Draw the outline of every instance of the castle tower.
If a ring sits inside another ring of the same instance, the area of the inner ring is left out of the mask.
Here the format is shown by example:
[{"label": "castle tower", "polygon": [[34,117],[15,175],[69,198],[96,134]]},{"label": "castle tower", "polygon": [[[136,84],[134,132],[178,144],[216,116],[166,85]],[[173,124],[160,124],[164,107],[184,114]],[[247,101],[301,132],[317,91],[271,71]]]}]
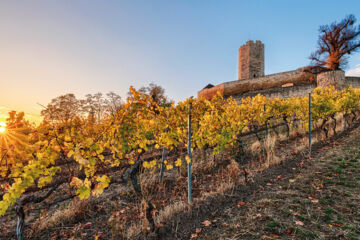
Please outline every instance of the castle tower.
[{"label": "castle tower", "polygon": [[264,45],[261,41],[257,40],[255,41],[257,42],[249,41],[243,45],[239,48],[239,59],[238,78],[239,80],[259,77],[264,76]]}]

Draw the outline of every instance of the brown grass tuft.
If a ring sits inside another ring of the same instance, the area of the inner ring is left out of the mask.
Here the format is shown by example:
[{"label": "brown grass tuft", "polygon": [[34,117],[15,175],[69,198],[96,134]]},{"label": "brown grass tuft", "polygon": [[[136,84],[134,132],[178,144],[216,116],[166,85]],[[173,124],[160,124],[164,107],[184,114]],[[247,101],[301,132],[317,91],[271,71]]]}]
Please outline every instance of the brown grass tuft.
[{"label": "brown grass tuft", "polygon": [[276,149],[277,138],[275,135],[271,134],[270,134],[265,138],[264,143],[264,147],[266,155],[266,159],[265,166],[267,168],[271,166],[272,165],[276,165],[280,163],[280,158],[276,156]]},{"label": "brown grass tuft", "polygon": [[255,141],[255,142],[251,144],[250,148],[251,152],[256,153],[260,153],[261,149],[261,145],[260,141]]},{"label": "brown grass tuft", "polygon": [[88,211],[91,204],[91,200],[89,199],[81,200],[76,198],[72,200],[68,206],[62,209],[59,209],[56,211],[50,216],[40,219],[36,222],[34,224],[32,228],[32,234],[37,233],[43,231],[47,229],[50,229],[56,226],[61,226],[67,223],[73,223],[81,221],[84,217],[85,213]]},{"label": "brown grass tuft", "polygon": [[226,170],[228,176],[232,182],[237,183],[239,179],[240,173],[241,175],[241,170],[239,165],[240,164],[235,161],[233,159],[229,165],[227,165]]},{"label": "brown grass tuft", "polygon": [[177,213],[186,211],[188,209],[188,205],[183,201],[177,201],[172,204],[167,206],[163,209],[159,211],[159,212],[155,217],[155,223],[160,224],[164,222],[167,222],[167,220],[174,216]]}]

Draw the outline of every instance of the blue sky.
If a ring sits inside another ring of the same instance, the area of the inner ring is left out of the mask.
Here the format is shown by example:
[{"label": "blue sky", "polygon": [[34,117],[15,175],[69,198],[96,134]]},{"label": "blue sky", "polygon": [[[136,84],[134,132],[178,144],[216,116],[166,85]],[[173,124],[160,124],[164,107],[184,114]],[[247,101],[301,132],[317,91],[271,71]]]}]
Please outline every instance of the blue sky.
[{"label": "blue sky", "polygon": [[[268,74],[295,69],[309,63],[308,57],[316,47],[319,26],[344,18],[348,14],[353,14],[360,19],[360,1],[282,1],[278,0],[246,1],[177,0],[167,1],[139,1],[135,0],[123,1],[32,1],[1,1],[0,6],[0,118],[8,109],[13,109],[37,116],[41,109],[36,103],[46,104],[54,97],[71,92],[82,98],[87,93],[114,91],[125,97],[130,84],[137,88],[153,82],[164,87],[168,96],[177,101],[196,95],[197,91],[209,83],[216,84],[237,79],[237,60],[238,48],[248,40],[261,40],[265,45],[265,73]],[[352,74],[360,74],[360,53],[355,53],[350,59],[348,70]]]}]

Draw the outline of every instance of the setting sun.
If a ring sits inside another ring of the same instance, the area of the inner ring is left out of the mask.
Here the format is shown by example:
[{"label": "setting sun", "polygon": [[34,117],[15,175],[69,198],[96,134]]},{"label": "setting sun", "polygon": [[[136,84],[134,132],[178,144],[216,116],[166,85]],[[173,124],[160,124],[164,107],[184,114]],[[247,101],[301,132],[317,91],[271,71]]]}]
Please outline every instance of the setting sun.
[{"label": "setting sun", "polygon": [[0,133],[4,133],[6,130],[6,123],[4,122],[0,122]]}]

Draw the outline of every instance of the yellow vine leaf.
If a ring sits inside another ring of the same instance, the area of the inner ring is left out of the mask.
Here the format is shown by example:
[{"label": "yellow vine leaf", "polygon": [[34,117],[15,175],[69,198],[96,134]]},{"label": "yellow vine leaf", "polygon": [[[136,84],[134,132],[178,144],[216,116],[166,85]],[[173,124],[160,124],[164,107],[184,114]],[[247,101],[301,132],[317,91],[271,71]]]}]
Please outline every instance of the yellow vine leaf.
[{"label": "yellow vine leaf", "polygon": [[182,164],[182,162],[180,158],[178,158],[175,162],[175,166],[178,167],[180,167]]},{"label": "yellow vine leaf", "polygon": [[191,160],[189,156],[187,154],[185,158],[188,165],[189,164],[191,163]]}]

